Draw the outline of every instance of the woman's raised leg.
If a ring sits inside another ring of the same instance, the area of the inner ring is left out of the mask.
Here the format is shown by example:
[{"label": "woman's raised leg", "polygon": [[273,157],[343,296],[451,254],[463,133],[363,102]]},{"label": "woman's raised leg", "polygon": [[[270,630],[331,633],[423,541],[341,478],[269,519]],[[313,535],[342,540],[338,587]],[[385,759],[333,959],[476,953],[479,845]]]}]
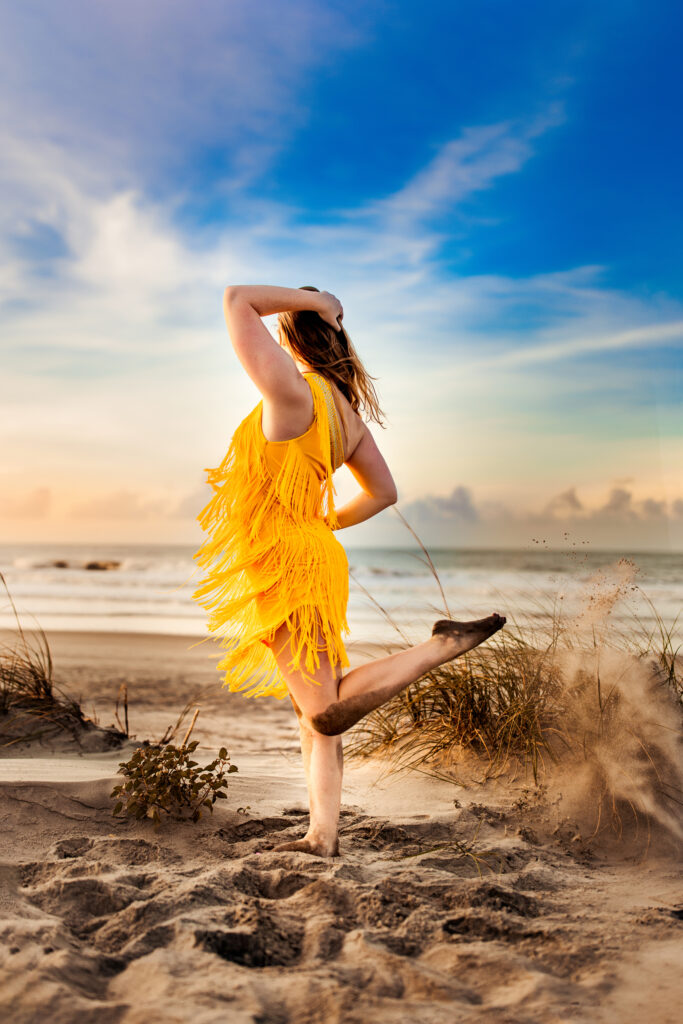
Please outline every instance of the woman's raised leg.
[{"label": "woman's raised leg", "polygon": [[[349,671],[339,680],[336,698],[329,700],[330,688],[308,687],[298,674],[287,684],[296,688],[294,695],[312,731],[331,737],[343,733],[371,711],[379,707],[428,671],[455,658],[481,644],[505,624],[505,617],[494,613],[486,618],[464,622],[440,620],[435,624],[429,639],[410,648],[365,664]],[[323,673],[326,680],[332,671],[325,659],[325,664],[321,659],[321,672],[327,664],[329,670]]]},{"label": "woman's raised leg", "polygon": [[506,618],[494,613],[486,618],[465,622],[441,620],[435,624],[429,639],[410,648],[363,665],[346,673],[339,684],[337,701],[311,717],[311,725],[316,731],[328,736],[339,735],[354,725],[363,717],[395,696],[426,672],[474,648],[488,638],[505,624]]}]

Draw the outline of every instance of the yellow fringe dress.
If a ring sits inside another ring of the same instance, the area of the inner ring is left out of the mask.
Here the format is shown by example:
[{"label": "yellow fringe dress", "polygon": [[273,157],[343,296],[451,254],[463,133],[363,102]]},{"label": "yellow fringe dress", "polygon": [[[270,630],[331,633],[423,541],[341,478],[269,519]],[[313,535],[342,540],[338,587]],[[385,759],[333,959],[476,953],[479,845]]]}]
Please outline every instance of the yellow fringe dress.
[{"label": "yellow fringe dress", "polygon": [[341,634],[347,632],[348,564],[346,552],[332,532],[337,526],[332,475],[343,461],[343,444],[339,418],[330,385],[324,376],[311,371],[304,373],[314,400],[314,420],[305,432],[292,440],[273,442],[265,439],[261,425],[262,400],[236,428],[227,454],[218,468],[206,469],[214,494],[197,518],[208,537],[193,557],[205,573],[192,597],[208,611],[207,630],[218,637],[224,653],[216,668],[225,671],[223,685],[248,697],[272,696],[283,699],[288,691],[269,645],[276,628],[286,621],[293,632],[291,668],[300,670],[307,682],[316,683],[308,674],[320,666],[319,652],[325,649],[332,665],[350,665]]}]

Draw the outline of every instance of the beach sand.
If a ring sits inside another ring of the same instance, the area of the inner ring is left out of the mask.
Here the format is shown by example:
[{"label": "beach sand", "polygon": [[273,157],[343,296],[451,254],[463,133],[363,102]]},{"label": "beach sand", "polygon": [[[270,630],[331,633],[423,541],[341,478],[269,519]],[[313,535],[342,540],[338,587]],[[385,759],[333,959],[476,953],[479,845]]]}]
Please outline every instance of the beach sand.
[{"label": "beach sand", "polygon": [[[552,791],[540,799],[530,777],[507,777],[465,787],[414,772],[388,775],[381,760],[346,763],[339,859],[325,860],[300,853],[276,853],[271,846],[305,833],[306,794],[295,718],[288,701],[250,700],[221,689],[207,643],[189,650],[190,639],[148,635],[53,633],[49,637],[57,683],[104,727],[114,724],[113,709],[122,682],[128,689],[131,742],[109,750],[106,734],[91,729],[82,748],[65,738],[3,748],[0,763],[2,806],[0,861],[0,1016],[17,1024],[28,1022],[161,1022],[280,1024],[307,1022],[504,1022],[508,1024],[571,1022],[674,1024],[680,1013],[683,911],[676,845],[655,833],[645,852],[641,835],[594,843],[559,808]],[[197,759],[204,763],[224,744],[239,772],[229,777],[228,797],[200,822],[166,823],[156,833],[149,820],[133,823],[112,818],[110,793],[118,766],[143,739],[158,740],[189,699],[200,705]],[[348,646],[352,665],[385,651]]]}]

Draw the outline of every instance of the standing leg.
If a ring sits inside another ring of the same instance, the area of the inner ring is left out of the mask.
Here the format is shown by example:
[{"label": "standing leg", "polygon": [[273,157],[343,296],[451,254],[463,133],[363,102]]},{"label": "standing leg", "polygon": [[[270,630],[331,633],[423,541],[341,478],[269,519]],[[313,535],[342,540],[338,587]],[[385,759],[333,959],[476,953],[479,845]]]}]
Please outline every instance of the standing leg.
[{"label": "standing leg", "polygon": [[339,852],[337,834],[340,809],[343,772],[343,750],[341,737],[327,737],[313,731],[305,720],[300,710],[292,698],[299,722],[302,757],[307,781],[310,814],[309,827],[305,838],[277,846],[276,850],[300,850],[325,856],[336,856]]},{"label": "standing leg", "polygon": [[320,686],[307,685],[298,672],[292,673],[286,664],[291,658],[291,633],[284,623],[276,632],[271,648],[289,688],[290,695],[299,723],[302,757],[307,779],[310,815],[309,828],[304,838],[277,846],[275,850],[298,850],[323,856],[337,856],[339,851],[337,835],[340,809],[343,773],[343,751],[341,737],[323,735],[313,729],[298,703],[303,688],[320,709],[338,698],[339,673],[334,670],[323,651],[319,652],[321,665],[314,675]]}]

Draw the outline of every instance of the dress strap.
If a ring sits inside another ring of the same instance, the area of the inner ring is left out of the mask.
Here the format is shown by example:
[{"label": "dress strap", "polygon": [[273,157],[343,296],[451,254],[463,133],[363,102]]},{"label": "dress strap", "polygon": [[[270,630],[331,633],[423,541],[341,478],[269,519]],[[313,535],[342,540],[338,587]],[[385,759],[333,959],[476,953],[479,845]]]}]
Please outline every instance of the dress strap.
[{"label": "dress strap", "polygon": [[325,402],[329,427],[331,464],[333,472],[342,465],[344,460],[344,451],[342,431],[338,412],[329,381],[321,374],[314,371],[306,376],[314,375],[320,385]]}]

